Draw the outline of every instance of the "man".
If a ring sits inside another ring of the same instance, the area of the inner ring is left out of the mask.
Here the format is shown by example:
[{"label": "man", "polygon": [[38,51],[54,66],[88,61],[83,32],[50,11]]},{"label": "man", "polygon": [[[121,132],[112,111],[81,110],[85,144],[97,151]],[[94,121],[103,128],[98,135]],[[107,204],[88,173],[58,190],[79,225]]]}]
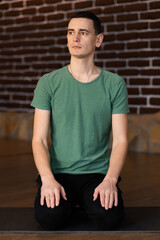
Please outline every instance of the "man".
[{"label": "man", "polygon": [[[100,230],[107,230],[115,227],[120,221],[123,215],[123,202],[120,189],[118,188],[119,176],[124,163],[127,150],[127,113],[129,113],[126,86],[124,80],[116,74],[106,71],[98,67],[94,63],[94,55],[95,49],[100,47],[103,41],[103,36],[99,19],[92,12],[77,12],[68,23],[67,44],[71,57],[69,65],[42,76],[39,81],[35,90],[33,100],[31,105],[35,107],[34,128],[32,144],[35,163],[39,172],[38,183],[39,187],[35,202],[35,215],[38,222],[46,229],[61,229],[66,223],[70,217],[74,206],[79,205],[86,213],[95,226]],[[111,128],[113,135],[112,151],[110,155],[108,150]],[[49,151],[47,141],[49,128],[51,125],[51,137],[52,143]]]}]

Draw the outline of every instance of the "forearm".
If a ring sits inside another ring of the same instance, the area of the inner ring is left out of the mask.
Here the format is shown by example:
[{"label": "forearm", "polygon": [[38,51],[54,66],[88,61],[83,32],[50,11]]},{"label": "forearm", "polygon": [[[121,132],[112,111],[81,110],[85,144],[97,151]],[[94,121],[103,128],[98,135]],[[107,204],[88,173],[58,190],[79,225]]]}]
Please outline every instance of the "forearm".
[{"label": "forearm", "polygon": [[47,144],[46,144],[42,141],[37,141],[33,140],[32,142],[32,146],[34,158],[35,164],[38,170],[42,180],[46,178],[50,178],[52,179],[54,178],[50,165],[50,159],[49,152]]},{"label": "forearm", "polygon": [[110,158],[110,163],[108,171],[106,175],[105,179],[111,179],[116,182],[118,181],[118,178],[124,165],[126,157],[128,144],[127,145],[127,141],[123,141],[125,142],[121,142],[114,145],[116,146],[113,146]]}]

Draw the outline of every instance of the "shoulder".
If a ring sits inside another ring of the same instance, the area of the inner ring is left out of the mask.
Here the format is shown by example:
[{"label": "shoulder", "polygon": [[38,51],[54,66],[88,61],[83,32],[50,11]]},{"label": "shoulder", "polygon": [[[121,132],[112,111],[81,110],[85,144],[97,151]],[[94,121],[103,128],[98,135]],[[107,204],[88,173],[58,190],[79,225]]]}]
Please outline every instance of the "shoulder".
[{"label": "shoulder", "polygon": [[103,75],[105,80],[115,84],[117,82],[119,82],[124,81],[122,77],[117,74],[103,69],[102,72],[103,70]]},{"label": "shoulder", "polygon": [[59,81],[63,78],[61,77],[65,75],[66,67],[62,67],[62,68],[55,70],[51,72],[45,74],[41,76],[39,80],[37,85],[43,86],[45,88],[51,88],[51,89],[59,83],[61,82]]},{"label": "shoulder", "polygon": [[117,90],[121,87],[123,86],[124,88],[126,85],[126,84],[123,78],[119,75],[106,70],[102,70],[103,72],[103,81],[106,87],[112,91],[116,91]]},{"label": "shoulder", "polygon": [[61,68],[45,74],[44,73],[43,77],[51,81],[52,80],[54,80],[58,78],[59,77],[63,76],[63,74],[64,74],[66,70],[66,66]]}]

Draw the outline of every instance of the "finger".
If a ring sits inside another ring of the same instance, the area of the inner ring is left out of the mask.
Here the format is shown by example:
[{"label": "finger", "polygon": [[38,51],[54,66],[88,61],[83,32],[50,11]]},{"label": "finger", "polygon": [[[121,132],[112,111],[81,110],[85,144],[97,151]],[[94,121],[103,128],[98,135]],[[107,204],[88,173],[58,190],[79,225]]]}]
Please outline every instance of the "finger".
[{"label": "finger", "polygon": [[105,207],[105,197],[104,192],[103,190],[100,194],[100,198],[101,206],[104,207]]},{"label": "finger", "polygon": [[60,202],[60,195],[59,191],[56,191],[55,194],[55,205],[58,206]]},{"label": "finger", "polygon": [[40,203],[43,207],[44,204],[44,196],[45,195],[41,194]]},{"label": "finger", "polygon": [[48,194],[45,198],[47,207],[50,208],[51,207],[50,198]]},{"label": "finger", "polygon": [[93,196],[93,201],[95,201],[97,199],[98,195],[98,190],[95,189]]},{"label": "finger", "polygon": [[63,187],[61,187],[61,194],[64,200],[68,200],[67,199],[65,191]]},{"label": "finger", "polygon": [[108,210],[109,206],[110,197],[109,193],[106,193],[105,196],[105,209]]},{"label": "finger", "polygon": [[114,205],[114,206],[118,206],[118,194],[119,193],[115,192]]},{"label": "finger", "polygon": [[54,208],[55,206],[55,199],[54,194],[50,196],[50,204],[51,208]]},{"label": "finger", "polygon": [[113,193],[110,193],[109,199],[109,203],[108,207],[111,209],[113,205],[114,200],[114,196]]}]

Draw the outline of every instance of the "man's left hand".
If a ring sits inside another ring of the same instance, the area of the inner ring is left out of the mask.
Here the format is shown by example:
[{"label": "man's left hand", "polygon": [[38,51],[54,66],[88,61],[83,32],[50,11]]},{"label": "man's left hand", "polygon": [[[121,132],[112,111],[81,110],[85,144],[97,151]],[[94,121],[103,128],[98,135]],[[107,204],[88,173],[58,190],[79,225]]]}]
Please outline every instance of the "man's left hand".
[{"label": "man's left hand", "polygon": [[114,179],[110,179],[104,179],[101,184],[98,185],[94,192],[93,196],[93,200],[94,202],[97,198],[99,194],[100,196],[100,200],[102,208],[103,207],[107,210],[112,208],[113,206],[117,206],[118,204],[118,191],[116,185],[117,181]]}]

